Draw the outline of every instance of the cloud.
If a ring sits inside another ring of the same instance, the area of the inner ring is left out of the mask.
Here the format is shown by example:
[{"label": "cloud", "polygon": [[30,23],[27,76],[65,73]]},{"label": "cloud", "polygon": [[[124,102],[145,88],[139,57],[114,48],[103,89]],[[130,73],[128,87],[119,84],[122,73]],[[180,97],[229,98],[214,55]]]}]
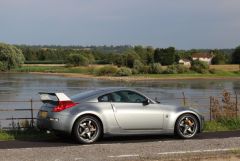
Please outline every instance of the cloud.
[{"label": "cloud", "polygon": [[240,0],[203,0],[199,1],[187,0],[101,0],[9,0],[0,0],[0,4],[1,8],[0,13],[1,24],[0,29],[1,41],[6,41],[16,43],[40,43],[44,44],[49,43],[61,43],[70,44],[75,43],[91,45],[91,43],[98,44],[146,44],[160,47],[173,44],[180,48],[207,47],[222,47],[233,46],[240,38],[238,30],[240,25],[239,18],[240,12],[239,8],[240,4]]}]

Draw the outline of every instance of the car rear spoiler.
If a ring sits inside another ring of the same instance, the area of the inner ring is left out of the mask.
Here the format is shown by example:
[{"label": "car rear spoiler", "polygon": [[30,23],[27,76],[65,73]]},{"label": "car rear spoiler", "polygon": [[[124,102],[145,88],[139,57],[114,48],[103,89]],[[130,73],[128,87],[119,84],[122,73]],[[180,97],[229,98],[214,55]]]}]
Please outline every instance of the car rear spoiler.
[{"label": "car rear spoiler", "polygon": [[40,98],[42,102],[57,101],[71,101],[71,100],[66,94],[62,93],[51,93],[43,92],[39,92]]}]

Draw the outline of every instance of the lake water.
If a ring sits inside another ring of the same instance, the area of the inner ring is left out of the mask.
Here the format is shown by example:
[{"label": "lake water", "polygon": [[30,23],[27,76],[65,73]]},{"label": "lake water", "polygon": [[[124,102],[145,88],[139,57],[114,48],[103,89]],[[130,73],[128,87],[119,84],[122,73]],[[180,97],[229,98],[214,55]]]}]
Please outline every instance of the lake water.
[{"label": "lake water", "polygon": [[[131,82],[115,81],[91,79],[79,78],[73,78],[61,76],[36,74],[15,74],[1,73],[0,78],[0,109],[30,108],[30,103],[18,102],[13,101],[28,101],[32,99],[36,101],[39,101],[39,97],[38,92],[63,92],[70,96],[78,93],[85,90],[90,89],[94,89],[104,87],[129,87],[140,91],[144,93],[154,99],[157,98],[162,103],[174,104],[183,105],[183,100],[179,98],[183,97],[182,91],[188,99],[187,99],[186,103],[196,108],[201,112],[207,117],[209,116],[209,96],[220,96],[224,89],[231,91],[240,91],[240,80],[202,80],[204,79],[196,80],[168,80],[146,81],[135,81]],[[26,112],[6,112],[0,111],[0,119],[10,117],[29,117],[31,113],[24,111]],[[40,102],[33,102],[33,108],[37,109],[41,106]],[[0,124],[5,124],[3,120]],[[33,114],[36,115],[36,112]]]}]

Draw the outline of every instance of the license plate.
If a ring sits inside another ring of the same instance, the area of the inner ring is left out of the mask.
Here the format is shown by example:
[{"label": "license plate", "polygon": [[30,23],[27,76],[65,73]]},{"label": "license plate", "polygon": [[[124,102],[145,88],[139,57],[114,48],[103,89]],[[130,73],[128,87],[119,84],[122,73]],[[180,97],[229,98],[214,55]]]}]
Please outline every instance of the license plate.
[{"label": "license plate", "polygon": [[47,118],[48,112],[46,111],[40,111],[39,114],[40,118]]}]

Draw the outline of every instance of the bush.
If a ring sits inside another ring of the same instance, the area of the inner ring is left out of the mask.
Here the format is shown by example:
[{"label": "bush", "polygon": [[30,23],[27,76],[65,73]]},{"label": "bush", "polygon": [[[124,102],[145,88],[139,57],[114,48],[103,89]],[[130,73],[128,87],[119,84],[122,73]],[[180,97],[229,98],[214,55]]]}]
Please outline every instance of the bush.
[{"label": "bush", "polygon": [[0,60],[0,71],[6,71],[7,69],[7,64],[5,62],[1,62]]},{"label": "bush", "polygon": [[179,64],[176,65],[177,71],[179,73],[185,73],[189,72],[189,68],[183,65]]},{"label": "bush", "polygon": [[23,53],[22,55],[22,51],[14,46],[2,43],[0,43],[0,70],[4,71],[7,70],[21,66],[23,64],[25,59]]},{"label": "bush", "polygon": [[181,73],[185,73],[189,72],[189,71],[188,67],[185,66],[180,64],[176,64],[168,66],[166,70],[163,72],[166,74],[174,74]]},{"label": "bush", "polygon": [[177,65],[169,65],[165,71],[162,73],[167,74],[177,74],[178,72],[176,66]]},{"label": "bush", "polygon": [[70,66],[85,66],[89,65],[89,60],[84,56],[80,54],[70,54],[67,58],[67,65]]},{"label": "bush", "polygon": [[108,65],[109,66],[104,66],[97,69],[96,68],[94,73],[99,76],[111,76],[116,75],[116,74],[118,70],[118,68],[114,66]]},{"label": "bush", "polygon": [[139,73],[136,69],[132,69],[132,74],[134,75]]},{"label": "bush", "polygon": [[134,60],[133,67],[136,71],[136,74],[141,73],[142,73],[144,66],[144,65],[141,61],[137,59],[138,60]]},{"label": "bush", "polygon": [[149,69],[149,73],[152,74],[161,74],[163,71],[162,67],[160,63],[152,63],[151,65],[150,63]]},{"label": "bush", "polygon": [[148,74],[149,72],[149,66],[146,65],[144,66],[143,67],[139,72],[144,74]]},{"label": "bush", "polygon": [[116,76],[128,76],[132,75],[132,72],[130,68],[124,67],[122,67],[118,69],[116,73]]},{"label": "bush", "polygon": [[208,73],[209,69],[209,65],[205,62],[203,62],[198,60],[194,60],[193,62],[192,60],[191,67],[190,69],[198,73]]}]

